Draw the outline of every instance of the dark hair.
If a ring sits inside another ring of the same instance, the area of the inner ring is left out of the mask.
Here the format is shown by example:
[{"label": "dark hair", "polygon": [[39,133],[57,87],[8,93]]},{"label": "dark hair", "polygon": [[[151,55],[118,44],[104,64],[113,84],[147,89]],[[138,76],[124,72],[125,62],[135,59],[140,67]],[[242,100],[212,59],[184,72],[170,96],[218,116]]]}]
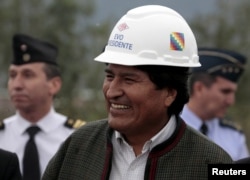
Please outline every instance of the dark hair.
[{"label": "dark hair", "polygon": [[188,97],[189,99],[187,85],[189,74],[189,68],[185,67],[164,66],[152,65],[147,65],[143,66],[134,66],[143,72],[147,73],[151,81],[156,85],[157,89],[162,89],[167,87],[168,88],[177,90],[177,94],[176,98],[169,108],[167,114],[170,116],[174,114],[175,116],[179,115],[183,108],[184,104],[188,102]]},{"label": "dark hair", "polygon": [[44,67],[44,71],[47,77],[47,79],[51,79],[55,77],[61,77],[61,71],[60,69],[57,65],[45,63]]},{"label": "dark hair", "polygon": [[188,85],[188,89],[190,97],[192,94],[193,96],[194,90],[193,92],[193,87],[195,83],[195,82],[199,81],[203,83],[206,87],[210,87],[216,80],[216,76],[211,75],[205,72],[199,72],[195,73],[192,73],[190,77],[189,76]]}]

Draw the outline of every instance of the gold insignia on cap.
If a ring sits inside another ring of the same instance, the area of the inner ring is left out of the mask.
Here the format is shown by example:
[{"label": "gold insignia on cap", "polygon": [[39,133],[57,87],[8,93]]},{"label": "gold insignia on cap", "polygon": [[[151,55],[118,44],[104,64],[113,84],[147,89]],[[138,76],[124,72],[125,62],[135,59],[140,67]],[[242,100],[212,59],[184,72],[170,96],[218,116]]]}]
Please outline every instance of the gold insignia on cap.
[{"label": "gold insignia on cap", "polygon": [[29,59],[31,59],[30,54],[25,53],[24,55],[23,53],[23,61],[27,62],[31,60]]},{"label": "gold insignia on cap", "polygon": [[26,44],[22,44],[20,47],[23,52],[27,50],[27,45]]}]

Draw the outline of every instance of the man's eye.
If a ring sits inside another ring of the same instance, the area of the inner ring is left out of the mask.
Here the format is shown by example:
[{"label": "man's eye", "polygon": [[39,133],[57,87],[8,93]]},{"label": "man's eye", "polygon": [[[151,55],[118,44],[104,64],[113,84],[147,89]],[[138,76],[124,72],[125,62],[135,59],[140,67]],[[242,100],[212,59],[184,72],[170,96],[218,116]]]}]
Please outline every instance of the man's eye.
[{"label": "man's eye", "polygon": [[106,78],[109,79],[113,79],[114,77],[114,76],[110,74],[106,74]]},{"label": "man's eye", "polygon": [[26,73],[25,72],[24,77],[29,78],[33,77],[34,75],[31,73]]},{"label": "man's eye", "polygon": [[131,78],[125,78],[125,81],[130,83],[135,82],[135,80]]},{"label": "man's eye", "polygon": [[12,78],[14,78],[16,75],[16,73],[9,73],[9,77]]}]

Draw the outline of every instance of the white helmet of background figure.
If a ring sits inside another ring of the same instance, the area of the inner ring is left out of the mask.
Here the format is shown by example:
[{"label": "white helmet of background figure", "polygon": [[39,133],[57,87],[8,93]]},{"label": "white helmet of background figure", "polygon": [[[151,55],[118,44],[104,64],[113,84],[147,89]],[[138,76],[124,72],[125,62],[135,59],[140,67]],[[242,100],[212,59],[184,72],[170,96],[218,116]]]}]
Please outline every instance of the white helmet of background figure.
[{"label": "white helmet of background figure", "polygon": [[142,65],[165,65],[169,66],[192,67],[200,66],[199,59],[197,52],[197,43],[192,31],[187,23],[182,16],[172,9],[158,5],[146,5],[128,11],[117,23],[113,29],[110,36],[104,52],[94,59],[97,61],[107,63],[131,66]]}]

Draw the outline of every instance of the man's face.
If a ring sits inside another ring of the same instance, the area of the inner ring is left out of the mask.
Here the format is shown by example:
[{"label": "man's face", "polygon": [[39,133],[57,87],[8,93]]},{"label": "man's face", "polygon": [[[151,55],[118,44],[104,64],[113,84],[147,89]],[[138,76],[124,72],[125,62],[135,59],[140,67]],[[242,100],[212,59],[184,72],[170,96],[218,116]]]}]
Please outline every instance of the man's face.
[{"label": "man's face", "polygon": [[54,93],[52,80],[48,80],[45,73],[43,69],[45,65],[42,63],[29,63],[31,64],[19,65],[21,66],[11,65],[9,69],[8,89],[12,103],[13,103],[16,109],[27,112],[36,110],[46,108],[51,105],[51,101],[53,97],[53,93]]},{"label": "man's face", "polygon": [[224,78],[217,76],[216,80],[212,86],[203,88],[203,91],[201,91],[201,98],[203,103],[202,106],[209,118],[219,117],[220,118],[224,117],[225,114],[227,110],[230,106],[234,104],[235,100],[235,95],[237,88],[237,84],[230,81]]},{"label": "man's face", "polygon": [[169,102],[169,92],[167,89],[157,90],[155,85],[150,80],[146,73],[135,68],[136,67],[108,64],[106,71],[106,77],[103,84],[103,92],[106,99],[108,113],[109,123],[111,127],[124,134],[128,136],[131,135],[131,136],[140,134],[143,135],[150,135],[154,134],[166,124],[168,120],[167,113],[167,108],[173,101]]}]

